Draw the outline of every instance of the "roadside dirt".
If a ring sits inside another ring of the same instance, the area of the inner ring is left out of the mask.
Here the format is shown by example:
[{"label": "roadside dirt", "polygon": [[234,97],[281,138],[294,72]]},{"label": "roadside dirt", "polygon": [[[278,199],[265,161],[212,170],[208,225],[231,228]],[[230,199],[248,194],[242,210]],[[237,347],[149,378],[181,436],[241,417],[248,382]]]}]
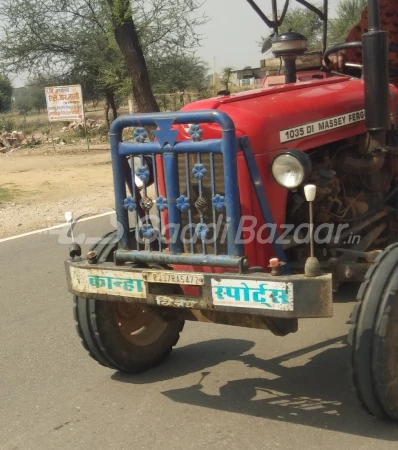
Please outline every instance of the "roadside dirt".
[{"label": "roadside dirt", "polygon": [[51,147],[14,151],[9,156],[0,154],[0,212],[0,238],[8,237],[37,229],[48,227],[65,222],[64,215],[65,211],[72,211],[77,217],[83,214],[94,215],[109,211],[114,208],[113,187],[110,153],[106,145],[98,145],[89,152],[83,149],[74,147],[57,149],[55,154]]}]

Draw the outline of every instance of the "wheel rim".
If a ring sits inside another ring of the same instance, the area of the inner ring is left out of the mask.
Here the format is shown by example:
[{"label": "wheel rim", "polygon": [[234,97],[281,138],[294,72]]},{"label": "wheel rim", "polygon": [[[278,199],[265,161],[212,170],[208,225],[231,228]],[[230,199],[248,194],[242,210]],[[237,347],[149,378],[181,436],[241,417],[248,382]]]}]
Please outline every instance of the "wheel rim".
[{"label": "wheel rim", "polygon": [[147,346],[153,343],[160,337],[167,327],[167,323],[160,317],[154,314],[139,304],[117,303],[115,309],[115,317],[121,333],[131,344],[138,346]]}]

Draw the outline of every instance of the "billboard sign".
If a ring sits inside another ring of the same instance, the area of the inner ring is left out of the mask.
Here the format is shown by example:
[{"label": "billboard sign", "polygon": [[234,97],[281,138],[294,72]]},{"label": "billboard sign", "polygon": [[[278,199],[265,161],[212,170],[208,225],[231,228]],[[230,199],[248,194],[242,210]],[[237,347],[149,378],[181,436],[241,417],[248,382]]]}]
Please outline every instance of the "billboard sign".
[{"label": "billboard sign", "polygon": [[45,87],[45,92],[47,105],[48,117],[50,122],[61,121],[79,121],[84,120],[84,112],[82,92],[80,84],[67,86]]}]

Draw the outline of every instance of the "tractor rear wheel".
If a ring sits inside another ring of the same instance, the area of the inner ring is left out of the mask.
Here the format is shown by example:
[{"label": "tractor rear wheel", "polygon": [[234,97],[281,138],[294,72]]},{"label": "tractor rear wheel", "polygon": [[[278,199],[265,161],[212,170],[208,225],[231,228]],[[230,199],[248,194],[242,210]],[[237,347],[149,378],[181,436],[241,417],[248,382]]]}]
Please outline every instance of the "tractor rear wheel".
[{"label": "tractor rear wheel", "polygon": [[350,335],[352,347],[352,361],[354,381],[360,401],[366,410],[377,417],[384,419],[398,420],[398,244],[394,244],[386,249],[377,259],[374,264],[369,270],[363,283],[358,293],[358,302],[353,312],[352,317],[353,326]]},{"label": "tractor rear wheel", "polygon": [[[171,318],[167,321],[157,314],[155,309],[150,309],[138,303],[110,302],[91,299],[86,299],[74,296],[74,316],[77,330],[83,345],[93,359],[102,365],[110,368],[131,373],[138,373],[146,370],[162,362],[170,353],[178,341],[185,322],[178,318]],[[96,244],[91,248],[98,254],[98,262],[112,261],[114,252],[117,248],[115,231],[106,235]],[[134,231],[130,234],[134,240]]]}]

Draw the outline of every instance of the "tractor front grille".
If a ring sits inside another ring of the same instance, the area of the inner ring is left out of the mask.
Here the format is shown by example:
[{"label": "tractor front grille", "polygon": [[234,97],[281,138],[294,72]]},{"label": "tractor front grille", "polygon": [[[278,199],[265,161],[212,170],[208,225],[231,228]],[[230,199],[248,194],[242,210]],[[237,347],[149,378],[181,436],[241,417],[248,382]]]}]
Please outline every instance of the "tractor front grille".
[{"label": "tractor front grille", "polygon": [[[192,154],[178,155],[179,181],[180,192],[189,199],[189,210],[181,215],[181,228],[184,234],[183,239],[184,253],[226,254],[227,250],[225,230],[226,224],[225,208],[221,208],[223,199],[225,200],[225,194],[223,164],[223,159],[221,154],[205,154],[200,156]],[[209,227],[209,232],[205,242],[194,233],[197,226],[202,223]],[[202,164],[206,170],[206,174],[202,180],[199,180],[193,175],[192,170],[196,164]],[[186,229],[188,233],[184,232]]]},{"label": "tractor front grille", "polygon": [[154,190],[144,185],[140,194],[136,188],[132,186],[135,207],[136,250],[169,251],[167,227],[169,221],[166,215],[170,202],[176,202],[180,210],[181,218],[178,232],[182,245],[184,253],[221,255],[227,253],[225,197],[223,158],[221,154],[191,154],[186,153],[177,155],[178,163],[178,178],[173,183],[179,186],[178,195],[174,198],[167,197],[164,187],[160,185],[160,181],[168,176],[164,170],[163,156],[148,158],[141,155],[130,161],[132,175],[138,177],[148,169],[153,172]]},{"label": "tractor front grille", "polygon": [[[203,265],[240,269],[245,262],[242,243],[235,239],[240,236],[240,213],[237,165],[238,144],[233,123],[225,113],[211,110],[207,111],[151,114],[122,117],[113,123],[110,132],[118,228],[122,231],[114,261],[118,264],[130,263]],[[220,138],[202,140],[201,123],[217,123],[222,131]],[[191,140],[178,140],[179,132],[174,126],[182,124],[191,124],[188,130]],[[122,130],[130,126],[135,127],[134,136],[136,142],[122,141]],[[153,127],[157,142],[148,142],[148,133],[144,126]],[[133,225],[135,229],[135,249],[127,231]],[[126,194],[126,181],[130,185],[131,195]],[[142,188],[138,189],[136,180],[141,180]],[[132,214],[135,223],[130,222]],[[129,165],[125,164],[128,157]]]}]

